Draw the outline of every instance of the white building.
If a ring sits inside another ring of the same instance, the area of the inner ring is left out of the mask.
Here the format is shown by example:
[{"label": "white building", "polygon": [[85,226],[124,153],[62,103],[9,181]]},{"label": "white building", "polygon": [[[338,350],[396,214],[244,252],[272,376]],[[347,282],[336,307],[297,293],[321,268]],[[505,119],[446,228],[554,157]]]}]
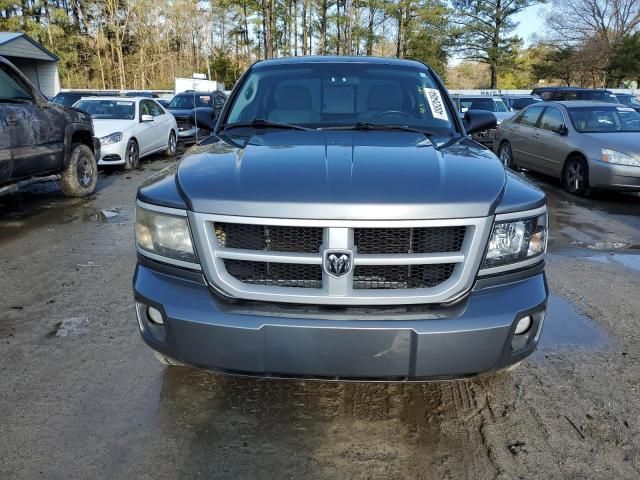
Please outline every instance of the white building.
[{"label": "white building", "polygon": [[0,55],[14,64],[35,86],[39,88],[44,95],[50,98],[60,91],[60,82],[58,72],[58,65],[59,57],[54,54],[25,34],[17,32],[0,32]]}]

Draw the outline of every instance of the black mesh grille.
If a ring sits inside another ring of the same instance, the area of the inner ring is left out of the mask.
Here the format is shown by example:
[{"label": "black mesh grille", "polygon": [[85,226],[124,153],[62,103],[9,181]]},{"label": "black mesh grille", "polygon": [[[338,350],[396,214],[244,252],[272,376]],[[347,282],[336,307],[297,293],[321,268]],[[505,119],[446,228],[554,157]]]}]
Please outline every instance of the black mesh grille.
[{"label": "black mesh grille", "polygon": [[437,264],[435,265],[373,265],[357,266],[354,271],[353,289],[395,289],[428,288],[437,286],[450,278],[456,265],[454,264]]},{"label": "black mesh grille", "polygon": [[215,230],[218,246],[228,248],[259,250],[265,251],[298,252],[314,253],[319,251],[323,236],[323,228],[256,225],[228,223],[215,223]]},{"label": "black mesh grille", "polygon": [[358,253],[369,254],[399,254],[422,253],[459,252],[465,237],[466,227],[462,226],[446,227],[406,228],[354,228],[354,240]]},{"label": "black mesh grille", "polygon": [[232,276],[241,282],[258,285],[287,287],[310,288],[322,288],[322,267],[318,265],[294,264],[259,262],[226,259],[224,262],[227,272]]}]

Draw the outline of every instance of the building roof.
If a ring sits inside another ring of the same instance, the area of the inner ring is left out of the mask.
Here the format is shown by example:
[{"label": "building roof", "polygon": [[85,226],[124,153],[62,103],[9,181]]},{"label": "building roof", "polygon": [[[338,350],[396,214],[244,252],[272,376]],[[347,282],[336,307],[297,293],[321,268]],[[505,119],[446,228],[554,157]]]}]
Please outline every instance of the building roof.
[{"label": "building roof", "polygon": [[41,60],[58,61],[59,57],[53,53],[24,33],[20,32],[0,32],[0,55],[13,57],[26,58],[31,58]]}]

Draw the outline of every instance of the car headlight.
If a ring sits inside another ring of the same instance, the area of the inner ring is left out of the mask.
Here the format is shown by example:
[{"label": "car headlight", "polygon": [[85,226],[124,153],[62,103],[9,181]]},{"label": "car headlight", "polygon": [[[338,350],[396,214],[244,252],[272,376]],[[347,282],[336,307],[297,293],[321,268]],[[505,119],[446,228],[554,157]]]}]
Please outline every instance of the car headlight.
[{"label": "car headlight", "polygon": [[609,149],[602,149],[602,161],[609,163],[630,166],[640,166],[640,160],[633,157],[627,154],[613,150]]},{"label": "car headlight", "polygon": [[186,215],[176,215],[148,209],[137,205],[136,210],[136,224],[135,229],[136,245],[142,254],[147,254],[151,257],[159,256],[159,260],[165,260],[171,263],[182,262],[197,263]]},{"label": "car headlight", "polygon": [[101,145],[107,145],[117,143],[121,141],[122,139],[122,132],[115,132],[113,133],[99,138]]},{"label": "car headlight", "polygon": [[485,256],[480,273],[492,273],[498,270],[516,269],[525,266],[533,261],[537,261],[546,251],[548,233],[547,228],[547,212],[527,218],[510,219],[503,221],[498,217],[494,223]]}]

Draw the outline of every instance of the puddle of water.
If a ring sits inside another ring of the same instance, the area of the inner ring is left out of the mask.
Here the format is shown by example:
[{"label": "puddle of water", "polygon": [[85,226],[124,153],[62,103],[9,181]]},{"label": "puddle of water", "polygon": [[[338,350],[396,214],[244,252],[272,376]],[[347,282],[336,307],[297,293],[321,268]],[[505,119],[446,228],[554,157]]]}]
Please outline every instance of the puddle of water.
[{"label": "puddle of water", "polygon": [[585,257],[587,260],[594,261],[599,263],[608,264],[616,264],[620,265],[636,270],[640,270],[640,254],[633,254],[614,253],[607,255],[597,255],[593,256]]},{"label": "puddle of water", "polygon": [[111,223],[123,223],[128,221],[128,217],[121,213],[122,207],[112,207],[114,208],[99,210],[92,210],[83,214],[83,221],[88,222]]},{"label": "puddle of water", "polygon": [[547,307],[547,311],[542,333],[540,338],[539,349],[543,351],[552,351],[560,347],[597,349],[605,346],[608,342],[607,336],[588,316],[581,312],[570,302],[558,296],[550,295]]}]

